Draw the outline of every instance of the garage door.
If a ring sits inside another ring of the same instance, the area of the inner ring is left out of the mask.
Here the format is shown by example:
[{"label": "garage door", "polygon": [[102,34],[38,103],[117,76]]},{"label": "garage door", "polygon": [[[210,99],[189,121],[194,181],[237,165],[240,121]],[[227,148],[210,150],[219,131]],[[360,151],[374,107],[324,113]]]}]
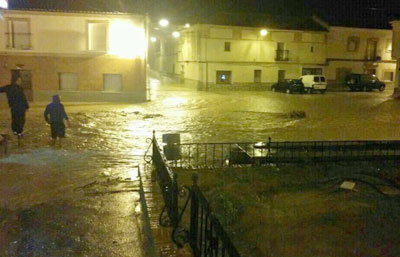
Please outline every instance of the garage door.
[{"label": "garage door", "polygon": [[77,91],[78,89],[78,77],[77,73],[61,73],[59,74],[60,86],[60,90],[69,91]]},{"label": "garage door", "polygon": [[116,92],[117,91],[122,91],[122,78],[121,74],[105,74],[103,75],[104,91]]}]

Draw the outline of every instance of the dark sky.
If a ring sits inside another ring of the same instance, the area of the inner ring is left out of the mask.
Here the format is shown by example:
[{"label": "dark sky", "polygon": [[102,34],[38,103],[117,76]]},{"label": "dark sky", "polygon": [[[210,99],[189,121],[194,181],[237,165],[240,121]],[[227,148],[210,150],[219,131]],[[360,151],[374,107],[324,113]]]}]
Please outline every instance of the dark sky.
[{"label": "dark sky", "polygon": [[374,24],[388,24],[386,17],[396,16],[400,17],[400,0],[294,0],[9,0],[11,6],[32,8],[53,9],[83,10],[100,11],[139,12],[139,13],[148,12],[156,19],[160,17],[165,17],[173,21],[174,18],[186,19],[196,15],[212,15],[221,12],[260,13],[280,15],[298,16],[311,15],[315,14],[324,18],[335,20],[342,20],[350,26],[356,24],[369,23],[368,27],[373,27]]}]

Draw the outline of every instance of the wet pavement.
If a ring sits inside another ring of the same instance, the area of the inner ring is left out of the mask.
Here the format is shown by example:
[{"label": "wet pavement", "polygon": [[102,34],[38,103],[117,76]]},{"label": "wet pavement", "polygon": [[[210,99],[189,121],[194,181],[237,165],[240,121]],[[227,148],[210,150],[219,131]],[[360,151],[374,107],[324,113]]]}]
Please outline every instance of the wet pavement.
[{"label": "wet pavement", "polygon": [[[0,157],[0,256],[146,256],[145,240],[139,198],[136,162],[143,165],[143,156],[149,143],[146,139],[151,136],[154,129],[159,137],[164,133],[180,133],[183,142],[197,142],[262,141],[272,136],[273,140],[329,140],[400,139],[400,101],[391,99],[390,92],[334,92],[323,95],[290,95],[268,92],[199,92],[175,86],[162,86],[153,80],[152,102],[136,104],[95,104],[65,103],[72,125],[67,130],[67,136],[61,148],[49,146],[49,128],[43,120],[44,103],[35,103],[27,114],[26,133],[19,148],[14,137],[10,142],[9,155]],[[150,211],[152,228],[157,242],[165,241],[169,235],[157,229],[156,215],[162,203],[157,194],[151,194],[156,190],[148,170],[145,177],[146,195]],[[4,104],[0,104],[0,130],[9,130],[10,112]],[[164,257],[183,254],[164,244],[157,244]],[[305,111],[306,118],[293,118],[288,114],[293,111]]]}]

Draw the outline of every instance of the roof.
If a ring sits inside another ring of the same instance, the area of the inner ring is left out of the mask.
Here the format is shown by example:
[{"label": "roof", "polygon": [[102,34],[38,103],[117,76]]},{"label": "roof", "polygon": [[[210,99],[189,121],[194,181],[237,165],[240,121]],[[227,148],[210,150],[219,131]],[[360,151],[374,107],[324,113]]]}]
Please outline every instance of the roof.
[{"label": "roof", "polygon": [[250,13],[216,13],[212,15],[194,16],[188,17],[184,20],[175,22],[185,24],[183,23],[200,24],[207,24],[231,26],[252,27],[264,27],[270,29],[290,30],[313,31],[319,31],[324,32],[328,30],[317,22],[310,16],[295,16],[273,15]]},{"label": "roof", "polygon": [[20,10],[41,11],[64,12],[87,13],[144,13],[144,6],[133,0],[9,0],[9,10]]}]

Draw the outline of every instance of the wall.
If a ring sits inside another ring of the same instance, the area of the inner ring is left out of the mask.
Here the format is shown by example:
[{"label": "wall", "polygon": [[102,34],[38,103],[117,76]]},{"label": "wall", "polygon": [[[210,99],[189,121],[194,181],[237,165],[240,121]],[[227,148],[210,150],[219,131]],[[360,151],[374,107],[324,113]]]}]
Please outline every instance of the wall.
[{"label": "wall", "polygon": [[[176,55],[177,59],[174,73],[183,76],[187,79],[205,82],[207,77],[207,69],[208,71],[208,83],[216,83],[216,71],[221,70],[228,70],[232,71],[232,84],[248,84],[254,83],[254,70],[261,70],[262,74],[261,83],[268,84],[272,84],[278,80],[278,70],[286,70],[286,78],[297,78],[301,75],[302,67],[320,67],[325,64],[326,42],[326,33],[313,32],[285,31],[269,31],[267,35],[263,38],[259,33],[259,29],[255,28],[208,25],[195,25],[188,29],[184,29],[179,40],[176,45]],[[289,61],[276,61],[277,42],[285,42],[287,51],[289,49]],[[231,42],[231,51],[225,51],[225,42]],[[160,58],[168,59],[168,55]],[[182,65],[184,71],[182,75]]]},{"label": "wall", "polygon": [[[131,101],[146,101],[146,63],[145,56],[146,52],[145,29],[145,16],[110,14],[94,14],[18,11],[4,11],[4,19],[0,21],[0,72],[0,84],[9,84],[10,78],[10,70],[20,65],[24,69],[31,70],[34,100],[38,100],[44,96],[55,93],[66,94],[72,101],[75,95],[78,100],[94,101],[96,97],[90,97],[96,95],[99,101]],[[9,17],[29,19],[30,23],[32,49],[27,50],[7,49],[8,42],[7,34],[7,21]],[[88,21],[107,21],[109,25],[107,35],[108,50],[104,51],[88,51]],[[59,92],[59,73],[72,72],[78,74],[78,92]],[[103,73],[122,74],[122,92],[110,93],[103,91]]]},{"label": "wall", "polygon": [[[336,27],[331,27],[330,31],[328,35],[327,58],[344,59],[365,59],[367,44],[367,40],[370,38],[375,38],[378,40],[377,49],[377,56],[380,56],[384,60],[391,60],[391,52],[387,51],[386,46],[386,41],[391,40],[392,36],[391,30],[367,29],[352,28]],[[352,52],[347,51],[347,41],[349,37],[358,37],[360,40],[358,51]]]}]

